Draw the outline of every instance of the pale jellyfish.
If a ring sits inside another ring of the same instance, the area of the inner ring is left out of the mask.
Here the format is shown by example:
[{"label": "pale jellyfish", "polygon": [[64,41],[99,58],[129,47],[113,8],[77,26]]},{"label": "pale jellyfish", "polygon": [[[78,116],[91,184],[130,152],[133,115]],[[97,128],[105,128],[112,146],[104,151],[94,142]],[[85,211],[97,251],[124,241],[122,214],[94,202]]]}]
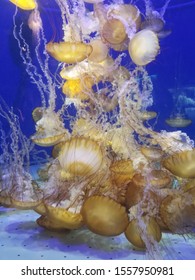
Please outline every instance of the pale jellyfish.
[{"label": "pale jellyfish", "polygon": [[146,65],[155,59],[155,58],[159,52],[160,47],[157,35],[152,31],[147,29],[143,29],[145,30],[140,31],[137,33],[135,35],[130,41],[128,49],[131,58],[134,63],[140,66],[142,66]]},{"label": "pale jellyfish", "polygon": [[42,22],[39,11],[37,10],[39,9],[36,9],[32,11],[28,19],[28,25],[29,27],[32,31],[34,36],[37,37],[39,36],[40,31],[42,28]]}]

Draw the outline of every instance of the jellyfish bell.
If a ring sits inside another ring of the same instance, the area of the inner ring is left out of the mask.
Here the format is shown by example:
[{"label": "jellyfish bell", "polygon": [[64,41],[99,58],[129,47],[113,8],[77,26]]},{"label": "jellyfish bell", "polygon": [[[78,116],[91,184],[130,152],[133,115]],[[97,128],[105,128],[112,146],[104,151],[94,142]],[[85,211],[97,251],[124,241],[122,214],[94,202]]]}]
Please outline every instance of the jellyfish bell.
[{"label": "jellyfish bell", "polygon": [[91,45],[80,42],[61,42],[59,43],[51,42],[47,44],[46,45],[46,49],[48,53],[58,61],[60,62],[64,62],[69,64],[76,63],[82,61],[88,57],[91,53],[93,49]]},{"label": "jellyfish bell", "polygon": [[153,161],[160,161],[162,158],[164,154],[164,153],[161,149],[156,147],[152,147],[142,146],[140,149],[141,152],[148,160]]},{"label": "jellyfish bell", "polygon": [[125,231],[125,235],[129,242],[133,244],[134,246],[139,248],[141,249],[145,249],[150,244],[154,244],[154,242],[160,242],[162,235],[160,228],[155,219],[156,218],[150,217],[144,217],[144,216],[139,219],[134,219],[130,221],[128,226],[126,230]]},{"label": "jellyfish bell", "polygon": [[92,87],[94,83],[94,79],[91,77],[87,75],[83,75],[78,79],[69,80],[65,81],[65,82],[62,87],[62,91],[64,94],[70,98],[77,98],[81,100],[88,100],[90,95],[91,90],[92,92]]},{"label": "jellyfish bell", "polygon": [[112,180],[115,184],[121,186],[119,185],[124,185],[128,183],[132,178],[134,174],[134,170],[133,168],[132,161],[130,160],[121,160],[117,161],[114,161],[110,166],[111,176]]},{"label": "jellyfish bell", "polygon": [[143,121],[147,121],[152,119],[156,117],[157,115],[158,114],[154,111],[141,111],[140,114],[140,119]]},{"label": "jellyfish bell", "polygon": [[61,228],[68,229],[76,229],[80,228],[83,224],[83,219],[80,213],[74,213],[65,209],[66,208],[50,205],[46,204],[47,214],[47,215],[49,219],[50,220],[56,224],[61,226]]},{"label": "jellyfish bell", "polygon": [[162,161],[162,165],[167,169],[174,175],[182,178],[186,178],[191,179],[195,178],[195,149],[191,149],[193,150],[186,150],[179,152],[176,153],[166,158]]},{"label": "jellyfish bell", "polygon": [[41,107],[36,107],[32,112],[32,117],[35,122],[39,121],[43,116],[44,109]]},{"label": "jellyfish bell", "polygon": [[106,58],[108,54],[108,47],[107,45],[103,43],[101,39],[95,39],[91,41],[90,40],[90,45],[91,45],[93,49],[91,53],[88,58],[88,60],[92,61],[93,62],[100,62],[106,59]]},{"label": "jellyfish bell", "polygon": [[126,40],[127,36],[125,28],[123,24],[120,20],[112,18],[113,19],[108,19],[104,25],[101,34],[102,38],[106,41],[105,42],[115,45],[116,43],[117,45],[122,43]]},{"label": "jellyfish bell", "polygon": [[59,232],[66,232],[67,230],[64,226],[57,222],[55,222],[50,219],[45,215],[43,215],[39,217],[36,221],[36,222],[39,226],[44,228],[50,231]]},{"label": "jellyfish bell", "polygon": [[133,38],[130,41],[128,49],[131,58],[134,63],[140,66],[142,66],[146,65],[155,59],[159,52],[160,48],[158,38],[156,34],[152,31],[150,30],[144,29],[135,34]]},{"label": "jellyfish bell", "polygon": [[64,142],[64,144],[59,153],[58,159],[60,163],[61,168],[62,168],[73,176],[89,176],[96,173],[101,167],[101,166],[103,162],[103,151],[99,144],[95,141],[91,139],[83,137],[73,137],[69,140]]},{"label": "jellyfish bell", "polygon": [[34,0],[8,0],[17,6],[18,7],[24,10],[32,10],[36,8],[36,1]]},{"label": "jellyfish bell", "polygon": [[48,109],[44,111],[42,118],[36,122],[36,132],[32,137],[31,135],[31,140],[36,144],[40,146],[52,146],[68,138],[69,136],[69,132],[65,129],[62,121],[57,113],[48,108]]},{"label": "jellyfish bell", "polygon": [[108,18],[115,18],[120,20],[124,25],[127,33],[130,38],[133,35],[130,33],[135,33],[140,27],[141,21],[140,12],[138,8],[134,5],[128,4],[114,4],[116,5],[111,5],[107,12]]},{"label": "jellyfish bell", "polygon": [[150,18],[146,18],[141,24],[141,28],[142,30],[144,29],[148,29],[156,33],[157,33],[163,30],[164,26],[164,24],[165,24],[163,19],[159,17],[148,17]]},{"label": "jellyfish bell", "polygon": [[181,128],[186,127],[190,125],[191,125],[192,121],[193,120],[188,119],[181,115],[175,115],[177,116],[172,116],[164,121],[169,125],[169,126],[177,128]]},{"label": "jellyfish bell", "polygon": [[98,195],[100,196],[92,196],[86,199],[82,207],[81,212],[84,222],[89,229],[93,232],[100,235],[107,236],[115,236],[120,234],[125,231],[128,224],[128,216],[125,208],[118,203],[112,199],[108,197]]},{"label": "jellyfish bell", "polygon": [[194,221],[195,213],[195,208],[194,197],[187,193],[183,193],[185,194],[171,195],[167,196],[162,202],[160,206],[160,216],[162,220],[171,232],[179,234],[183,234],[191,232],[192,228],[194,228],[195,224],[195,219]]}]

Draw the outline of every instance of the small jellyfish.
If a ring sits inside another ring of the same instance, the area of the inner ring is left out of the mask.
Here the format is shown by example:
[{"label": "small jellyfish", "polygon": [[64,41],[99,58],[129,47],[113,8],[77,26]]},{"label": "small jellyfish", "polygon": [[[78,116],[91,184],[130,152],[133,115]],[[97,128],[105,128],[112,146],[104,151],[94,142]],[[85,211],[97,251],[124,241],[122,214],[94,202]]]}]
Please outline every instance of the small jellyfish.
[{"label": "small jellyfish", "polygon": [[146,65],[155,59],[159,52],[160,48],[158,38],[156,34],[153,31],[145,29],[141,31],[135,34],[135,35],[130,41],[128,50],[131,58],[134,63],[140,66],[142,66]]},{"label": "small jellyfish", "polygon": [[44,109],[41,107],[36,107],[32,112],[32,117],[35,122],[39,121],[43,116]]},{"label": "small jellyfish", "polygon": [[63,93],[70,98],[78,98],[81,100],[87,100],[89,99],[89,95],[92,90],[92,87],[94,83],[93,78],[87,75],[83,76],[78,79],[67,80],[63,85],[62,90]]},{"label": "small jellyfish", "polygon": [[37,10],[39,9],[36,9],[32,11],[28,19],[28,25],[29,27],[32,31],[34,36],[38,36],[40,31],[42,28],[42,22],[39,11]]},{"label": "small jellyfish", "polygon": [[158,114],[154,111],[141,111],[140,118],[142,121],[147,121],[152,119],[156,117],[157,115]]},{"label": "small jellyfish", "polygon": [[35,9],[36,5],[36,1],[34,0],[10,0],[10,2],[11,2],[17,6],[18,7],[24,10],[31,10]]},{"label": "small jellyfish", "polygon": [[188,119],[185,117],[181,115],[175,115],[177,116],[172,116],[164,121],[169,125],[169,126],[177,128],[180,128],[189,126],[192,122],[190,119]]}]

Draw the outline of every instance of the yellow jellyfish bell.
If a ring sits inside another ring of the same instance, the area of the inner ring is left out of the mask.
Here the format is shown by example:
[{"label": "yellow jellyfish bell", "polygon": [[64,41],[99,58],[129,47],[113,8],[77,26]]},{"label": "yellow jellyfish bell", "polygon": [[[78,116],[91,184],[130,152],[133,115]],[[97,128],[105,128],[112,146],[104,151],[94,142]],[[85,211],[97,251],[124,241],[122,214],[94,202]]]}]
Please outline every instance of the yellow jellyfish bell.
[{"label": "yellow jellyfish bell", "polygon": [[92,46],[81,42],[63,42],[57,43],[51,42],[46,45],[46,49],[48,53],[58,61],[63,62],[70,64],[79,62],[85,59],[91,54],[92,50]]},{"label": "yellow jellyfish bell", "polygon": [[145,30],[147,29],[140,31],[137,33],[135,35],[130,41],[128,50],[131,58],[134,63],[140,66],[142,66],[146,65],[155,59],[155,58],[159,52],[160,47],[157,35],[152,31],[150,30]]},{"label": "yellow jellyfish bell", "polygon": [[17,6],[18,7],[24,10],[31,10],[35,9],[36,5],[36,1],[34,0],[10,0],[10,2],[11,2]]}]

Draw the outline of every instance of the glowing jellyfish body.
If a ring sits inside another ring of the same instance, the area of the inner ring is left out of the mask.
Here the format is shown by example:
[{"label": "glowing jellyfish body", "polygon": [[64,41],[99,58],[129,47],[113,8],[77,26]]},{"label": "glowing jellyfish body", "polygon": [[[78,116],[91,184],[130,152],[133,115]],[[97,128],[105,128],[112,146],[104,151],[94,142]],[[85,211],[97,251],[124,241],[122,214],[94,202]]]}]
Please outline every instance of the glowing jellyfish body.
[{"label": "glowing jellyfish body", "polygon": [[172,117],[165,120],[167,121],[165,121],[169,126],[177,128],[180,128],[189,126],[192,122],[191,120],[181,116],[174,116],[176,117]]},{"label": "glowing jellyfish body", "polygon": [[191,179],[195,178],[195,149],[191,150],[187,150],[177,153],[176,153],[171,156],[167,158],[163,161],[163,166],[167,169],[173,174],[178,177]]},{"label": "glowing jellyfish body", "polygon": [[68,64],[80,62],[85,59],[91,54],[92,50],[92,46],[89,45],[84,43],[78,42],[65,42],[55,43],[51,42],[46,45],[46,49],[48,53],[58,61],[61,62],[70,63]]},{"label": "glowing jellyfish body", "polygon": [[126,228],[128,224],[128,216],[126,212],[125,208],[115,201],[110,198],[102,196],[91,196],[85,201],[81,210],[81,214],[82,214],[84,222],[91,231],[97,234],[107,236],[115,236],[121,234]]},{"label": "glowing jellyfish body", "polygon": [[94,83],[93,79],[89,76],[85,75],[86,76],[81,77],[78,79],[71,80],[67,80],[64,84],[62,88],[62,92],[66,95],[71,98],[78,98],[81,100],[85,100],[89,99],[90,95],[91,90],[92,92],[92,87]]},{"label": "glowing jellyfish body", "polygon": [[64,142],[64,144],[59,153],[59,157],[58,158],[61,166],[64,170],[72,175],[77,176],[89,176],[97,172],[100,168],[102,164],[103,160],[103,153],[101,148],[97,142],[93,140],[86,138],[83,137],[79,138],[76,137],[72,138],[68,141]]},{"label": "glowing jellyfish body", "polygon": [[36,5],[36,1],[34,0],[8,0],[17,6],[18,7],[24,10],[31,10],[35,9]]},{"label": "glowing jellyfish body", "polygon": [[155,59],[158,53],[160,48],[157,35],[152,31],[150,30],[145,29],[145,30],[140,31],[137,33],[135,35],[130,41],[128,50],[131,58],[134,63],[140,66],[142,66],[146,65]]}]

